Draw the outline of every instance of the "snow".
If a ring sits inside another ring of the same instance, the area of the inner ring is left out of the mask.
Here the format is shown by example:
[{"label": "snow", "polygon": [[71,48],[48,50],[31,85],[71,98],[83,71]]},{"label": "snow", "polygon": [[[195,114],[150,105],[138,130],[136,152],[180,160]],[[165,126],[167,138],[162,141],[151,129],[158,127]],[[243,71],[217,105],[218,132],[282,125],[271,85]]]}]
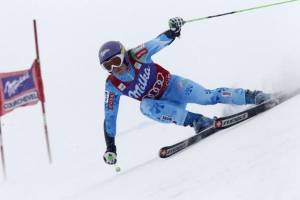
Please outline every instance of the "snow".
[{"label": "snow", "polygon": [[[116,139],[118,150],[118,164],[122,169],[120,173],[115,172],[114,167],[104,164],[102,157],[105,147],[102,126],[103,118],[104,81],[107,74],[99,67],[97,54],[100,45],[107,40],[121,40],[128,49],[155,37],[166,29],[168,18],[179,16],[188,19],[236,10],[274,2],[268,0],[241,2],[231,0],[189,1],[185,3],[179,0],[142,2],[137,0],[119,1],[105,1],[101,0],[77,1],[64,0],[60,1],[22,1],[12,0],[1,3],[0,12],[0,71],[4,72],[24,69],[30,66],[35,56],[32,19],[37,19],[40,44],[40,52],[46,96],[46,106],[50,139],[54,163],[49,166],[45,143],[40,105],[18,109],[1,118],[8,177],[7,181],[0,182],[0,200],[65,200],[126,199],[207,199],[251,200],[255,199],[270,200],[300,199],[298,187],[300,183],[299,167],[300,137],[299,133],[300,95],[247,122],[214,135],[173,157],[165,160],[158,158],[159,147],[172,144],[194,134],[192,129],[172,125],[158,124],[143,116],[139,110],[139,103],[126,97],[121,99],[118,121],[118,135]],[[223,86],[265,90],[269,92],[292,89],[300,86],[299,35],[299,1],[290,4],[198,22],[187,24],[183,28],[181,38],[155,56],[153,59],[173,72],[197,81],[209,89]],[[220,116],[230,108],[231,112],[244,108],[225,105],[208,106],[190,105],[188,109],[211,116]]]}]

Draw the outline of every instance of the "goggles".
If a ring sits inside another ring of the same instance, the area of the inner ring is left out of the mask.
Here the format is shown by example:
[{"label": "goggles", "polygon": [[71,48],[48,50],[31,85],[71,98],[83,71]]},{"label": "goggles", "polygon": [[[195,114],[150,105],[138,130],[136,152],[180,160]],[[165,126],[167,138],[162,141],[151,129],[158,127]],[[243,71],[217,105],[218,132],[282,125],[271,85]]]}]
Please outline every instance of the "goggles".
[{"label": "goggles", "polygon": [[124,60],[125,54],[125,50],[126,49],[122,48],[120,53],[110,58],[109,60],[105,61],[101,64],[104,69],[111,73],[112,72],[114,68],[117,68],[121,66]]}]

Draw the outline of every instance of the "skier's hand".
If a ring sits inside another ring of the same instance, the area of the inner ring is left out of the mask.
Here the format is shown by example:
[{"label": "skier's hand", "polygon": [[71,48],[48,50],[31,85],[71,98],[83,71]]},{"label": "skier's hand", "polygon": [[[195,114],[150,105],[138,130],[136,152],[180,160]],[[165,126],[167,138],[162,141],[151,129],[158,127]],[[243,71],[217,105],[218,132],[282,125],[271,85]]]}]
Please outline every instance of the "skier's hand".
[{"label": "skier's hand", "polygon": [[108,135],[107,131],[106,133],[105,122],[104,125],[104,132],[106,144],[106,151],[103,156],[104,162],[110,165],[112,165],[116,164],[117,160],[117,149],[115,143],[115,138]]},{"label": "skier's hand", "polygon": [[117,160],[117,156],[116,152],[106,151],[104,154],[103,158],[106,164],[112,165],[116,164]]},{"label": "skier's hand", "polygon": [[181,17],[174,17],[176,18],[171,18],[169,21],[169,26],[170,30],[176,33],[179,33],[181,31],[181,27],[183,26],[185,22],[184,21]]}]

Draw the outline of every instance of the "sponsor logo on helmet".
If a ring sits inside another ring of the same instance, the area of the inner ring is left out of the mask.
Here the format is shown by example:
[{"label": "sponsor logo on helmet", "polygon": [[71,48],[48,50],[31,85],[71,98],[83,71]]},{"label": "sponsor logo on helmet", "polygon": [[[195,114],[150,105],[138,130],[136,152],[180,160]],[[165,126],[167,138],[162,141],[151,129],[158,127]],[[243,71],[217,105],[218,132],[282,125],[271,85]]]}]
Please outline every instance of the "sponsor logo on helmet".
[{"label": "sponsor logo on helmet", "polygon": [[102,59],[105,55],[106,54],[111,50],[109,49],[104,49],[100,54],[100,55]]}]

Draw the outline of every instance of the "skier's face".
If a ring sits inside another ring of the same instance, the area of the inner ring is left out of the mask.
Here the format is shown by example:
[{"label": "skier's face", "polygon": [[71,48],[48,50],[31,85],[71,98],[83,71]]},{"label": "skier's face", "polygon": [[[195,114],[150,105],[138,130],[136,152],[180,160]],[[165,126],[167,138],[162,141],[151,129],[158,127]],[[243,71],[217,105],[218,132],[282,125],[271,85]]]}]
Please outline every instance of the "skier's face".
[{"label": "skier's face", "polygon": [[102,67],[106,70],[111,73],[112,72],[113,72],[115,68],[120,68],[122,66],[125,56],[125,52],[126,52],[125,48],[122,48],[120,51],[120,53],[115,55],[109,59],[107,60],[102,63],[101,64]]}]

